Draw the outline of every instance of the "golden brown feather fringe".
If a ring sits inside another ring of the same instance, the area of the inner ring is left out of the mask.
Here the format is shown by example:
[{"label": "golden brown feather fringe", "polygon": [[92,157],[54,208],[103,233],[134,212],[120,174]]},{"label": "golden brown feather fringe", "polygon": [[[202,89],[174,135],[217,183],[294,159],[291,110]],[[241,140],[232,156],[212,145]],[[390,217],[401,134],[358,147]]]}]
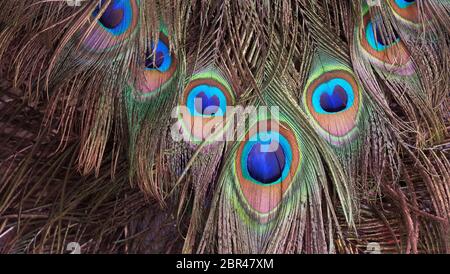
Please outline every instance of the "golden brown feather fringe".
[{"label": "golden brown feather fringe", "polygon": [[[204,230],[213,199],[220,170],[202,170],[207,163],[222,168],[226,146],[220,146],[208,158],[196,159],[199,153],[191,147],[173,143],[170,138],[170,109],[177,101],[177,96],[160,102],[165,110],[153,110],[154,116],[144,124],[138,134],[131,135],[124,101],[121,95],[131,66],[137,63],[141,50],[150,39],[156,39],[162,21],[166,23],[172,47],[187,63],[181,70],[187,78],[200,68],[219,63],[238,96],[238,104],[253,103],[274,80],[288,82],[290,96],[300,102],[314,54],[319,49],[352,64],[374,107],[361,142],[362,151],[359,157],[343,156],[349,183],[354,184],[356,206],[355,227],[349,226],[342,210],[334,197],[337,221],[324,220],[327,237],[324,242],[332,241],[336,253],[364,253],[369,242],[378,242],[385,253],[450,253],[450,88],[449,5],[437,0],[420,5],[420,9],[432,11],[436,19],[428,29],[418,30],[416,35],[432,43],[409,40],[406,44],[420,74],[420,91],[411,90],[375,70],[359,56],[354,47],[354,27],[361,18],[360,12],[363,1],[338,0],[218,1],[141,0],[141,27],[135,37],[117,49],[111,61],[103,62],[111,56],[97,56],[88,63],[77,62],[83,56],[73,38],[83,26],[90,25],[89,18],[98,1],[88,1],[78,8],[69,7],[65,1],[1,0],[0,8],[0,253],[65,253],[68,242],[79,242],[84,253],[144,253],[217,252],[227,249],[211,244],[221,231]],[[395,21],[385,2],[379,9],[386,20]],[[306,244],[296,252],[310,253],[319,250]],[[305,241],[315,228],[308,222],[305,228]],[[277,252],[294,252],[287,247],[271,246]],[[185,84],[181,78],[175,87]],[[336,221],[340,228],[330,227]],[[131,151],[129,142],[136,142]],[[126,49],[126,56],[118,53]]]}]

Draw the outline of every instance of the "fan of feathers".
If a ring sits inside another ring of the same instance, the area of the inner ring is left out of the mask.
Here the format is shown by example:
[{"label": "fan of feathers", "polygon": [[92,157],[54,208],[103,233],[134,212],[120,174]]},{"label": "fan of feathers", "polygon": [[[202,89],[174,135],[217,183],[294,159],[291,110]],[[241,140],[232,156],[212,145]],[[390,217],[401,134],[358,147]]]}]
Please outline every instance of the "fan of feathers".
[{"label": "fan of feathers", "polygon": [[[82,253],[365,253],[372,243],[379,245],[382,253],[450,253],[450,2],[446,0],[266,0],[258,1],[242,0],[85,0],[1,0],[0,9],[0,253],[67,253],[68,242],[80,243]],[[268,140],[277,145],[267,149]],[[234,138],[221,138],[231,132]]]}]

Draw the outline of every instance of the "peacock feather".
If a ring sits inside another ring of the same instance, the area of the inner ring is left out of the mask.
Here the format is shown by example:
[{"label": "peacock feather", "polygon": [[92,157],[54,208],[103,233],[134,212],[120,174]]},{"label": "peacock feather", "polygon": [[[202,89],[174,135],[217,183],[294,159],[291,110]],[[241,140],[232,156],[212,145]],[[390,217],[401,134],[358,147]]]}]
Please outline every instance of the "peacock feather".
[{"label": "peacock feather", "polygon": [[0,253],[64,253],[69,242],[79,242],[83,253],[362,253],[374,242],[380,245],[382,253],[450,253],[450,116],[449,112],[450,62],[450,4],[443,0],[336,0],[258,1],[102,0],[80,1],[80,5],[68,5],[68,1],[2,0],[0,4],[0,137]]}]

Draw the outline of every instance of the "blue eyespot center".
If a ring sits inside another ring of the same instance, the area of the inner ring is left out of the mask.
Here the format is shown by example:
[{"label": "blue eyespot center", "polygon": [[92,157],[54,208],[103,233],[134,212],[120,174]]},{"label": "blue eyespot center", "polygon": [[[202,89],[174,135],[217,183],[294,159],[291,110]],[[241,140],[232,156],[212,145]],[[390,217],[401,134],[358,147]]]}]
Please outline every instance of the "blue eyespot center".
[{"label": "blue eyespot center", "polygon": [[194,87],[190,92],[187,98],[187,107],[190,113],[194,116],[211,117],[224,116],[226,112],[227,103],[227,99],[221,89],[215,86],[205,84],[201,84]]},{"label": "blue eyespot center", "polygon": [[146,54],[147,56],[145,63],[145,67],[149,69],[156,69],[160,67],[163,63],[164,59],[164,55],[161,51],[157,51],[155,55],[155,57],[153,57],[152,53],[148,50]]},{"label": "blue eyespot center", "polygon": [[382,31],[377,25],[375,28],[376,34],[376,38],[378,43],[384,46],[388,46],[395,43],[399,38],[399,36],[395,30],[396,29],[392,29],[392,33],[389,34],[391,35],[384,35],[383,37]]},{"label": "blue eyespot center", "polygon": [[172,63],[172,58],[168,47],[163,41],[159,40],[155,49],[154,45],[152,42],[150,49],[147,49],[145,63],[145,68],[148,70],[157,70],[161,72],[165,72],[168,71]]},{"label": "blue eyespot center", "polygon": [[249,173],[252,178],[259,182],[263,184],[270,184],[279,180],[282,176],[282,172],[285,166],[285,156],[284,152],[282,148],[279,144],[274,142],[276,147],[275,151],[270,151],[264,148],[261,143],[254,144],[248,155],[247,162],[247,168]]},{"label": "blue eyespot center", "polygon": [[315,111],[320,114],[333,114],[345,111],[353,106],[354,100],[354,92],[352,86],[345,79],[339,78],[335,78],[319,85],[314,91],[312,97],[312,104]]},{"label": "blue eyespot center", "polygon": [[417,1],[415,0],[395,0],[395,2],[399,8],[403,9],[408,7],[415,3]]},{"label": "blue eyespot center", "polygon": [[325,92],[320,95],[320,107],[327,112],[332,113],[339,112],[343,110],[347,107],[348,98],[347,94],[344,89],[340,86],[336,85],[333,90],[331,94]]},{"label": "blue eyespot center", "polygon": [[242,153],[240,161],[241,163],[241,168],[244,178],[256,184],[265,185],[272,185],[280,183],[287,178],[290,173],[293,157],[291,145],[287,139],[277,131],[266,131],[264,132],[259,132],[246,141]]},{"label": "blue eyespot center", "polygon": [[383,33],[382,22],[380,21],[374,24],[371,20],[366,27],[366,39],[371,48],[377,51],[382,51],[389,47],[393,46],[401,40],[397,32],[392,27],[392,31],[390,33],[386,33],[386,29]]},{"label": "blue eyespot center", "polygon": [[[100,18],[99,21],[103,26],[107,28],[112,29],[118,26],[123,19],[124,15],[124,12],[122,8],[115,8],[115,4],[114,6],[115,1],[113,1],[106,9]],[[98,5],[94,12],[94,16],[97,16],[100,11],[101,7],[99,6]]]},{"label": "blue eyespot center", "polygon": [[219,109],[220,105],[220,101],[216,94],[211,96],[211,97],[207,96],[205,92],[201,91],[203,92],[198,93],[196,97],[195,98],[195,108],[197,112],[202,114],[205,115],[214,115]]},{"label": "blue eyespot center", "polygon": [[[101,25],[107,30],[111,33],[116,36],[120,35],[126,32],[130,25],[132,20],[132,8],[129,0],[112,0],[98,20]],[[92,14],[95,18],[97,16],[104,7],[103,7],[106,1],[105,0],[101,0],[99,4],[95,9]]]}]

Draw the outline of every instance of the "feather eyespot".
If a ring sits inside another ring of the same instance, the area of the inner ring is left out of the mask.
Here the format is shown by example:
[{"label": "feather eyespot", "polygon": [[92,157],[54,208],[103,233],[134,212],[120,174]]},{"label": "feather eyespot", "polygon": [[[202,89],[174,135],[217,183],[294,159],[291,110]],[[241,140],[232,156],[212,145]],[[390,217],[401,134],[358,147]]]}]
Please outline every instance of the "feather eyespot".
[{"label": "feather eyespot", "polygon": [[213,142],[221,139],[226,128],[227,118],[227,106],[234,106],[234,96],[230,86],[226,80],[217,73],[209,71],[194,75],[186,87],[181,98],[179,112],[178,116],[181,123],[183,133],[188,140],[195,143],[204,141]]},{"label": "feather eyespot", "polygon": [[417,1],[415,0],[390,0],[388,1],[395,15],[399,18],[408,22],[414,23],[415,24],[420,23],[420,20],[418,14],[418,10]]},{"label": "feather eyespot", "polygon": [[145,66],[146,70],[156,70],[163,73],[168,71],[171,67],[173,62],[171,54],[169,47],[164,40],[166,39],[160,39],[157,44],[156,49],[152,41],[150,48],[147,50],[146,55]]},{"label": "feather eyespot", "polygon": [[392,28],[387,28],[384,22],[379,17],[371,18],[370,14],[367,12],[363,19],[363,26],[360,32],[359,38],[361,47],[365,54],[373,64],[388,71],[404,75],[410,75],[413,71],[412,64],[409,52],[396,31]]},{"label": "feather eyespot", "polygon": [[[97,20],[96,24],[83,40],[83,47],[89,51],[102,52],[113,49],[128,39],[136,29],[138,21],[138,6],[136,0],[111,0],[107,6],[104,6],[108,3],[106,0],[102,0],[95,8],[91,15],[92,20]],[[85,28],[86,32],[89,28]]]},{"label": "feather eyespot", "polygon": [[352,138],[357,129],[357,124],[361,106],[361,95],[359,87],[353,75],[350,71],[343,68],[335,67],[331,67],[311,76],[306,86],[304,94],[304,104],[308,114],[312,118],[318,133],[332,143],[338,145]]},{"label": "feather eyespot", "polygon": [[[101,25],[114,36],[118,36],[124,33],[129,27],[131,23],[132,15],[131,3],[129,1],[125,1],[113,0],[106,8],[105,10],[98,20],[99,24]],[[97,17],[99,14],[101,9],[103,8],[105,0],[102,0],[93,12],[92,16]]]},{"label": "feather eyespot", "polygon": [[140,66],[134,70],[135,72],[136,78],[134,86],[138,96],[143,97],[152,97],[172,80],[177,69],[177,60],[175,54],[170,51],[168,38],[162,31],[156,46],[152,42],[146,51],[145,58],[140,64]]},{"label": "feather eyespot", "polygon": [[238,148],[235,160],[235,170],[236,178],[239,184],[240,193],[251,210],[259,214],[267,214],[273,211],[278,206],[297,173],[301,159],[299,148],[296,136],[287,125],[271,120],[259,121],[259,122],[250,128],[244,139],[240,144]]}]

